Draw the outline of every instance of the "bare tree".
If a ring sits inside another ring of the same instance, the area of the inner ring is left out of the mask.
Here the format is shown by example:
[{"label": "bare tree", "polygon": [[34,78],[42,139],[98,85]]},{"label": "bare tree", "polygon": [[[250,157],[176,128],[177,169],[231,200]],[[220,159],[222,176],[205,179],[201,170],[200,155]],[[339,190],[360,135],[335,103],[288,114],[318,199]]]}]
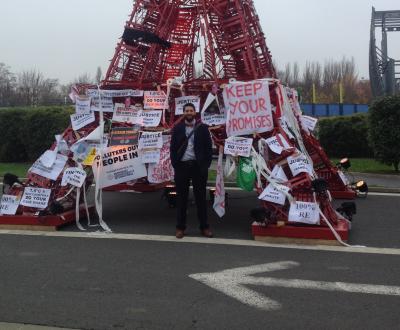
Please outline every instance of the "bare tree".
[{"label": "bare tree", "polygon": [[0,63],[0,107],[8,106],[12,105],[15,96],[16,78],[14,74],[10,71],[10,68],[3,63]]},{"label": "bare tree", "polygon": [[100,84],[100,82],[101,82],[103,78],[102,77],[102,71],[100,65],[98,68],[97,66],[96,74],[95,78],[96,84]]}]

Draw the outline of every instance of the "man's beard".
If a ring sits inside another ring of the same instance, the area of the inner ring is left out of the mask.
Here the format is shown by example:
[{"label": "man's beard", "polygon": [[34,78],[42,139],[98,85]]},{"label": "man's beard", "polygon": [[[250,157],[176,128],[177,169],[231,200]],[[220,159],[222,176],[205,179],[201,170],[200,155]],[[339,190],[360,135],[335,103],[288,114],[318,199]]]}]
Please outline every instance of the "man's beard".
[{"label": "man's beard", "polygon": [[185,121],[189,123],[193,121],[195,117],[191,115],[187,115],[186,117],[185,115]]}]

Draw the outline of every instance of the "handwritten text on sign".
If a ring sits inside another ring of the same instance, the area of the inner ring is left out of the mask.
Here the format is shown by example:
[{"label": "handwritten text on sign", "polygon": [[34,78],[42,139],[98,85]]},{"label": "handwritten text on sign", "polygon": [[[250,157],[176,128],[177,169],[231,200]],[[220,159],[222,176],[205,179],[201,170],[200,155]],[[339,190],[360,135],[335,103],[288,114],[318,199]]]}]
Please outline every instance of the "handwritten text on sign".
[{"label": "handwritten text on sign", "polygon": [[139,149],[152,149],[154,148],[158,149],[162,148],[163,144],[162,133],[160,132],[142,132],[139,139]]},{"label": "handwritten text on sign", "polygon": [[51,189],[40,188],[26,187],[21,201],[20,204],[24,206],[41,209],[45,209],[47,207],[51,192]]},{"label": "handwritten text on sign", "polygon": [[[271,202],[276,204],[283,205],[285,204],[286,197],[284,193],[270,184],[264,189],[264,190],[258,198],[265,201]],[[284,186],[277,186],[279,187],[287,192],[288,192],[288,188]]]},{"label": "handwritten text on sign", "polygon": [[7,215],[15,215],[19,204],[19,196],[7,195],[2,195],[2,197],[0,203],[0,214]]},{"label": "handwritten text on sign", "polygon": [[305,173],[312,174],[313,168],[312,164],[310,162],[307,158],[307,157],[302,154],[301,154],[297,156],[289,156],[287,159],[289,167],[294,177],[301,173]]},{"label": "handwritten text on sign", "polygon": [[82,169],[75,167],[70,167],[72,168],[68,168],[64,171],[61,186],[67,186],[65,185],[70,184],[73,186],[81,188],[86,178],[86,172]]},{"label": "handwritten text on sign", "polygon": [[268,84],[267,82],[253,81],[254,82],[242,83],[234,83],[226,86],[223,93],[225,105],[227,109],[227,122],[226,129],[228,137],[233,136],[246,135],[256,133],[261,133],[271,131],[273,127],[271,104]]},{"label": "handwritten text on sign", "polygon": [[74,131],[76,131],[82,128],[95,121],[95,117],[94,112],[90,112],[87,114],[73,114],[70,116],[71,120],[72,127]]},{"label": "handwritten text on sign", "polygon": [[176,107],[175,111],[175,115],[182,115],[183,113],[183,108],[185,104],[190,103],[194,105],[197,113],[200,112],[200,98],[197,96],[182,96],[184,97],[175,98],[175,103]]},{"label": "handwritten text on sign", "polygon": [[233,137],[231,137],[225,140],[224,153],[229,155],[246,157],[250,157],[251,150],[253,141],[253,139],[249,138]]},{"label": "handwritten text on sign", "polygon": [[168,109],[168,105],[166,95],[163,91],[145,91],[144,94],[144,108],[147,109]]},{"label": "handwritten text on sign", "polygon": [[301,202],[297,201],[297,202],[291,204],[289,212],[288,220],[291,222],[297,222],[309,224],[319,224],[319,209],[318,204],[314,203],[305,202]]}]

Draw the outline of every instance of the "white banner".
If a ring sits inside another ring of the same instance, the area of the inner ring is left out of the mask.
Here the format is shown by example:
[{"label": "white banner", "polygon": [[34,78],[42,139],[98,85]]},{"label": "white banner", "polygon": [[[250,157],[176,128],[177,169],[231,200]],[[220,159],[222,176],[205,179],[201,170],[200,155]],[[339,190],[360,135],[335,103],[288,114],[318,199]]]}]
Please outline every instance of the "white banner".
[{"label": "white banner", "polygon": [[268,184],[268,185],[260,195],[258,198],[262,200],[270,202],[281,205],[283,206],[285,203],[286,197],[284,193],[274,187],[270,184]]},{"label": "white banner", "polygon": [[[105,112],[113,112],[114,110],[114,105],[112,97],[102,97],[101,99],[102,111]],[[94,97],[92,98],[91,111],[100,111],[100,102],[99,97]]]},{"label": "white banner", "polygon": [[253,139],[251,138],[233,137],[229,137],[229,138],[225,140],[224,151],[225,154],[235,156],[250,157],[251,150],[253,142]]},{"label": "white banner", "polygon": [[23,196],[21,200],[20,204],[24,206],[29,207],[41,209],[45,209],[48,205],[49,197],[50,199],[51,189],[39,188],[29,187],[25,187]]},{"label": "white banner", "polygon": [[175,115],[182,115],[183,113],[183,109],[184,105],[188,103],[192,103],[195,107],[196,113],[199,113],[200,111],[200,97],[196,96],[182,96],[184,97],[175,98]]},{"label": "white banner", "polygon": [[253,81],[251,82],[230,84],[225,87],[223,92],[224,102],[227,109],[227,122],[226,129],[228,137],[233,136],[247,135],[255,133],[262,133],[270,131],[273,129],[272,109],[269,90],[268,82],[258,81]]},{"label": "white banner", "polygon": [[289,222],[294,222],[310,224],[319,224],[320,219],[319,218],[319,208],[318,204],[314,203],[304,202],[297,201],[297,202],[291,204],[290,207],[288,219]]},{"label": "white banner", "polygon": [[168,109],[168,104],[165,92],[161,91],[145,91],[144,94],[144,109],[157,109],[159,110]]},{"label": "white banner", "polygon": [[114,107],[113,121],[141,125],[143,124],[142,112],[142,108],[131,105],[133,106],[126,107],[126,105],[122,103],[116,103]]},{"label": "white banner", "polygon": [[147,127],[157,127],[160,123],[162,115],[162,111],[158,110],[153,110],[155,111],[149,110],[144,110],[142,113],[142,126]]},{"label": "white banner", "polygon": [[287,157],[288,164],[293,176],[296,176],[301,173],[307,173],[311,175],[313,171],[313,167],[305,155],[301,154],[297,156],[291,156]]},{"label": "white banner", "polygon": [[80,96],[76,96],[75,99],[75,110],[76,114],[89,114],[91,110],[91,99],[90,97]]},{"label": "white banner", "polygon": [[151,183],[162,183],[167,182],[173,180],[174,176],[174,170],[171,163],[170,156],[170,150],[171,136],[163,136],[163,146],[160,152],[160,161],[156,164],[148,164],[148,181]]},{"label": "white banner", "polygon": [[210,92],[203,107],[201,114],[201,121],[207,125],[212,126],[218,125],[222,125],[226,123],[225,113],[223,109],[220,108],[217,97],[211,93]]},{"label": "white banner", "polygon": [[0,214],[5,215],[15,215],[18,207],[19,205],[20,200],[19,196],[9,195],[2,195],[0,203]]},{"label": "white banner", "polygon": [[[145,177],[147,174],[145,165],[141,162],[141,158],[136,145],[125,147],[126,146],[110,147],[104,150],[101,169],[99,187],[103,188]],[[97,174],[100,164],[100,155],[96,156],[92,166],[95,177],[97,179]]]},{"label": "white banner", "polygon": [[219,217],[223,217],[225,214],[225,198],[224,177],[222,164],[223,160],[223,153],[221,152],[220,151],[217,166],[217,173],[215,191],[213,208]]},{"label": "white banner", "polygon": [[141,153],[142,164],[158,163],[160,160],[160,149],[155,149],[157,150],[142,150]]},{"label": "white banner", "polygon": [[139,139],[139,149],[154,149],[154,148],[158,149],[162,148],[163,144],[162,132],[142,132]]},{"label": "white banner", "polygon": [[302,115],[300,119],[301,119],[301,124],[303,128],[306,132],[313,132],[315,129],[318,119],[313,117]]},{"label": "white banner", "polygon": [[40,158],[34,163],[28,171],[35,174],[39,175],[54,181],[57,180],[58,177],[62,171],[68,159],[68,157],[60,154],[57,154],[54,164],[50,168],[46,167],[41,163]]},{"label": "white banner", "polygon": [[295,136],[294,136],[289,128],[289,125],[285,116],[282,116],[279,120],[280,125],[285,132],[289,138],[290,139],[295,139]]},{"label": "white banner", "polygon": [[74,114],[70,115],[71,120],[71,124],[74,131],[76,131],[82,128],[95,121],[95,116],[94,112],[91,112],[87,114]]},{"label": "white banner", "polygon": [[61,186],[65,186],[68,184],[72,185],[76,187],[82,187],[87,175],[85,171],[84,170],[77,167],[70,167],[65,170],[63,174],[62,183],[61,181]]},{"label": "white banner", "polygon": [[[125,97],[142,97],[144,92],[142,91],[144,90],[138,90],[127,89],[123,90],[100,90],[102,97],[102,98]],[[87,91],[87,95],[93,97],[98,97],[99,95],[98,89],[88,89]]]},{"label": "white banner", "polygon": [[271,150],[272,151],[277,154],[281,154],[282,152],[283,151],[289,149],[290,147],[289,143],[287,141],[282,134],[278,133],[278,134],[267,139],[265,141]]}]

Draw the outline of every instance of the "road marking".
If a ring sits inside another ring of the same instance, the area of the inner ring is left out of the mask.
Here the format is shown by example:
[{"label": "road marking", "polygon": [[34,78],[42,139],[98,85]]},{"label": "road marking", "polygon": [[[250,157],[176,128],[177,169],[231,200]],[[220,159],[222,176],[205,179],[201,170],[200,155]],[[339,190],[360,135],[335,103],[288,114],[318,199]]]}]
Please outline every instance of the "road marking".
[{"label": "road marking", "polygon": [[283,307],[280,303],[244,286],[247,285],[256,285],[297,289],[330,291],[332,292],[336,291],[349,293],[400,296],[400,287],[396,286],[375,285],[354,283],[313,281],[300,279],[282,279],[270,277],[255,277],[250,275],[284,270],[300,266],[299,262],[288,261],[284,261],[246,267],[235,268],[213,273],[202,273],[189,275],[189,277],[202,283],[220,292],[249,306],[268,311],[278,310]]},{"label": "road marking", "polygon": [[42,326],[30,324],[10,323],[4,322],[0,322],[0,329],[15,330],[60,330],[74,330],[69,328],[64,328],[49,326]]},{"label": "road marking", "polygon": [[352,247],[330,246],[313,246],[289,244],[273,244],[250,240],[236,239],[213,238],[193,237],[186,236],[184,239],[176,239],[175,236],[159,235],[129,234],[124,234],[97,232],[57,232],[39,231],[17,230],[0,230],[0,235],[17,235],[30,236],[51,237],[74,238],[105,239],[146,241],[167,242],[181,244],[205,244],[222,245],[239,246],[254,247],[288,249],[302,250],[336,252],[368,254],[391,255],[400,255],[400,249],[392,248],[382,248],[364,247],[360,248]]}]

